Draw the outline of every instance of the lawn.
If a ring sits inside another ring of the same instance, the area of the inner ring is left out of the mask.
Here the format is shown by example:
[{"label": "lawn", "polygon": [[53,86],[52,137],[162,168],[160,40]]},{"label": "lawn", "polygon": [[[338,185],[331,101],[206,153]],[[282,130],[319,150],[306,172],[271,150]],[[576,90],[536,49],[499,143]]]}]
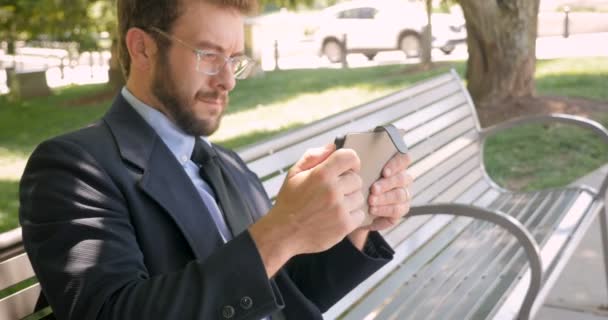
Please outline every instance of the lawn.
[{"label": "lawn", "polygon": [[[399,89],[420,80],[446,71],[448,66],[423,73],[407,72],[404,67],[382,66],[378,67],[343,70],[339,69],[303,70],[269,72],[262,77],[241,81],[231,96],[231,104],[221,128],[211,139],[234,149],[357,105]],[[100,117],[107,110],[112,98],[103,86],[80,86],[55,91],[52,97],[13,103],[0,96],[0,232],[17,226],[17,190],[20,171],[26,158],[40,142],[47,138],[85,125]],[[607,151],[584,132],[572,131],[568,128],[534,126],[525,130],[503,134],[488,142],[486,158],[489,171],[501,184],[526,189],[562,185],[608,161]],[[537,87],[540,94],[576,96],[608,101],[608,82],[605,76],[608,72],[608,58],[585,58],[538,62]],[[457,63],[453,65],[462,76],[464,70],[464,63]],[[608,125],[608,117],[600,114],[593,116]],[[558,139],[556,144],[549,144],[544,136]]]}]

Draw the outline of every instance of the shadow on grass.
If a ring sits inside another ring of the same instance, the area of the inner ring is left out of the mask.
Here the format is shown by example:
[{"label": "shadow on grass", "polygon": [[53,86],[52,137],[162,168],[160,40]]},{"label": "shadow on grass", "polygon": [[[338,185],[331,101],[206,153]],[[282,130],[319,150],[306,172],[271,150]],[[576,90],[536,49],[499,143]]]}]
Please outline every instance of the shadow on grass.
[{"label": "shadow on grass", "polygon": [[[497,183],[512,190],[529,191],[547,188],[561,187],[573,182],[608,162],[608,146],[589,130],[567,125],[557,124],[555,125],[529,125],[501,133],[488,139],[485,150],[485,163],[488,173]],[[608,125],[608,112],[604,114],[599,114],[593,117],[604,125]]]},{"label": "shadow on grass", "polygon": [[98,119],[109,107],[111,100],[104,95],[102,101],[89,101],[81,105],[74,105],[70,103],[84,97],[98,95],[106,90],[106,86],[100,85],[86,85],[88,86],[72,87],[56,91],[52,96],[44,98],[29,99],[17,102],[9,101],[6,96],[0,96],[0,152],[0,156],[4,156],[3,151],[16,156],[27,157],[39,143],[53,136],[82,127]]},{"label": "shadow on grass", "polygon": [[545,95],[555,95],[571,97],[577,97],[589,99],[602,100],[608,104],[608,76],[605,74],[597,74],[575,73],[569,74],[565,73],[561,74],[540,76],[536,78],[536,84],[538,92]]},{"label": "shadow on grass", "polygon": [[0,180],[0,233],[6,231],[13,229],[18,227],[18,210],[19,206],[18,193],[18,181],[14,181]]}]

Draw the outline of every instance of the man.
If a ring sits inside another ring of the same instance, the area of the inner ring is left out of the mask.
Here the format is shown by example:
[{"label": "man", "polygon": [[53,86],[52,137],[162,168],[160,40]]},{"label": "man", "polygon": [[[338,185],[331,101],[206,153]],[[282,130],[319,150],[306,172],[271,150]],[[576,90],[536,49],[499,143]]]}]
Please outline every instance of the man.
[{"label": "man", "polygon": [[[243,14],[253,8],[253,1],[237,0],[118,0],[118,13],[122,50],[120,57],[128,82],[106,115],[92,126],[42,143],[30,158],[20,186],[20,215],[25,246],[46,297],[58,319],[319,319],[322,313],[392,257],[392,250],[375,231],[395,224],[410,208],[406,190],[412,179],[404,172],[410,160],[405,156],[395,156],[386,166],[369,199],[362,198],[358,157],[350,150],[338,150],[332,145],[309,151],[291,168],[272,208],[260,182],[234,152],[211,145],[204,139],[218,128],[236,77],[245,76],[249,64],[243,53]],[[359,227],[364,218],[360,208],[366,201],[372,204],[371,210],[377,217],[370,227]],[[221,184],[210,171],[218,161]]]}]

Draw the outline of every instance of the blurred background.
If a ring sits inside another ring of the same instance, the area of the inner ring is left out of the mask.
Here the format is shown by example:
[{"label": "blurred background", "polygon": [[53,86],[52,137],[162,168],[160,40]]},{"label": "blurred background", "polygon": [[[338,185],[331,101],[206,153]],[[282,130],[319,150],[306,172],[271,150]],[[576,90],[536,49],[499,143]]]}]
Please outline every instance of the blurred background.
[{"label": "blurred background", "polygon": [[[258,62],[254,77],[240,81],[234,91],[221,127],[211,138],[214,142],[237,149],[405,88],[418,81],[455,69],[465,81],[475,103],[483,127],[515,117],[532,114],[560,112],[584,116],[608,126],[608,0],[261,0],[260,13],[245,20],[246,52]],[[39,143],[53,136],[82,127],[103,116],[124,81],[115,53],[117,44],[115,0],[0,0],[0,233],[18,228],[19,181],[29,156]],[[533,190],[569,184],[581,177],[598,178],[608,172],[608,147],[588,132],[565,126],[530,126],[514,132],[501,133],[487,143],[484,156],[485,166],[492,178],[504,187],[516,190]],[[540,319],[608,319],[608,297],[604,279],[597,276],[604,274],[598,227],[594,226],[557,289],[553,292]],[[603,316],[583,317],[583,313]],[[9,293],[0,291],[0,299]]]},{"label": "blurred background", "polygon": [[[283,7],[273,2],[264,4],[259,15],[246,19],[246,44],[249,55],[259,62],[260,70],[330,68],[341,67],[343,59],[351,68],[391,64],[420,63],[428,11],[432,27],[431,56],[433,61],[455,61],[468,59],[465,19],[460,5],[455,1],[431,1],[429,9],[424,1],[383,1],[379,0],[341,1],[332,0],[298,1],[292,0],[278,3],[290,6]],[[0,6],[0,93],[8,93],[12,84],[16,86],[19,79],[27,77],[26,88],[19,88],[25,96],[49,94],[47,87],[54,88],[76,84],[104,83],[120,76],[118,64],[111,59],[116,37],[113,1],[107,0],[34,1],[14,0]],[[585,55],[589,56],[604,55],[608,49],[605,35],[598,35],[608,31],[608,0],[541,0],[538,16],[538,37],[545,38],[537,47],[537,58]],[[595,37],[584,37],[583,43],[572,41],[569,46],[549,38],[575,36],[584,34],[599,34]]]}]

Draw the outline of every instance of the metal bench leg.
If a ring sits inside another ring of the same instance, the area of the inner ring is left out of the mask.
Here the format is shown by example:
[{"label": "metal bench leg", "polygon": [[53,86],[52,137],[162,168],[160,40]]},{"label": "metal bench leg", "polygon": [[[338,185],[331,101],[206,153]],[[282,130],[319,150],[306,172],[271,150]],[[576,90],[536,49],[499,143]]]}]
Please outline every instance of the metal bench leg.
[{"label": "metal bench leg", "polygon": [[[604,202],[604,210],[600,211],[600,218],[601,238],[603,250],[604,261],[605,275],[607,292],[608,294],[608,217],[608,191],[606,191]],[[606,301],[604,305],[608,307],[608,301]]]}]

